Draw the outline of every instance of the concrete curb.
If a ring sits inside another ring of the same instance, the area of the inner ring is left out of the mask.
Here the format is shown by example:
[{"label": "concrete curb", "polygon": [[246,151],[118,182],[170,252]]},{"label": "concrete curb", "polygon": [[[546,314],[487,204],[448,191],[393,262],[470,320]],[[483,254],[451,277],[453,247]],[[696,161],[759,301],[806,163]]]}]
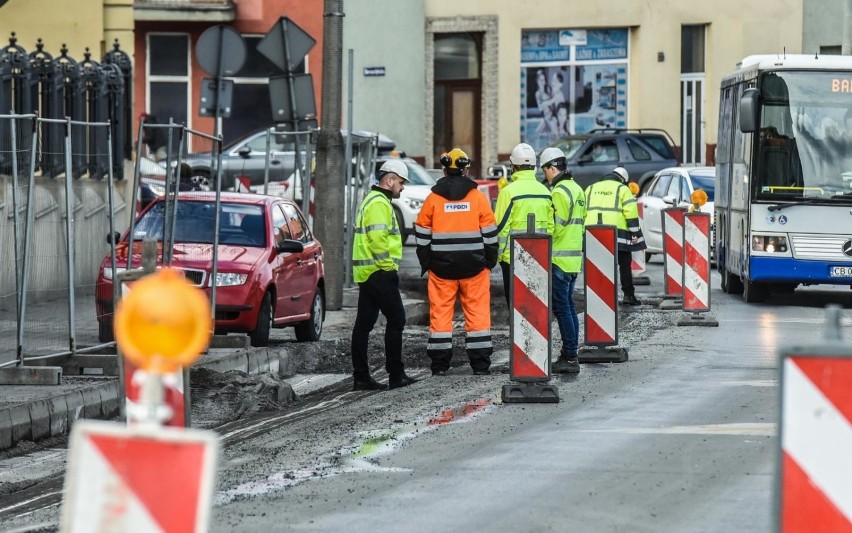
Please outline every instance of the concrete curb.
[{"label": "concrete curb", "polygon": [[[45,398],[29,400],[22,403],[0,408],[0,450],[11,448],[21,441],[35,441],[66,434],[78,419],[110,419],[119,415],[119,382],[115,379],[66,392],[60,392]],[[204,356],[197,366],[221,372],[237,370],[251,374],[271,372],[275,373],[292,368],[289,351],[285,348],[254,348],[247,350],[214,350]]]}]

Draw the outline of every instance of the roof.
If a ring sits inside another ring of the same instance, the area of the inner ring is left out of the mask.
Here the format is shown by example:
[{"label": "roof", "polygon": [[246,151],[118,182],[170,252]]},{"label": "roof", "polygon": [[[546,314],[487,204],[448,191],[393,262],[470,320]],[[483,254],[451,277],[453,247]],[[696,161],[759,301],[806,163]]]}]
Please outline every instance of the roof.
[{"label": "roof", "polygon": [[823,56],[804,54],[771,54],[769,55],[751,55],[746,57],[737,64],[737,69],[755,68],[762,70],[795,69],[852,70],[852,56],[823,55]]},{"label": "roof", "polygon": [[[262,205],[283,200],[280,197],[249,193],[221,192],[221,203],[234,203],[252,205]],[[189,191],[179,193],[179,201],[209,201],[214,202],[216,198],[216,192],[200,191]],[[157,200],[162,201],[166,197],[161,197]]]}]

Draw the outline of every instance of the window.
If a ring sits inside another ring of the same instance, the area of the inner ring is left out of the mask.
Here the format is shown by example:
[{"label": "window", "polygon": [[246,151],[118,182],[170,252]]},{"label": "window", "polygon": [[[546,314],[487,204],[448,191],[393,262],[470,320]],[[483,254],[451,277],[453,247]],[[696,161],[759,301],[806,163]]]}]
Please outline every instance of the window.
[{"label": "window", "polygon": [[434,46],[435,54],[434,66],[435,70],[435,80],[453,80],[480,79],[479,51],[482,34],[460,33],[451,33],[449,34],[439,34],[435,36]]},{"label": "window", "polygon": [[644,161],[651,160],[651,154],[637,142],[633,139],[627,138],[625,141],[632,156],[634,160],[639,161]]},{"label": "window", "polygon": [[293,239],[306,243],[311,241],[312,239],[308,226],[301,214],[290,204],[283,204],[283,208],[289,221]]},{"label": "window", "polygon": [[177,123],[190,125],[188,120],[190,71],[189,38],[188,34],[162,34],[148,33],[148,44],[147,105],[148,113],[159,123],[168,123],[170,119]]},{"label": "window", "polygon": [[[272,110],[269,89],[269,78],[285,74],[256,49],[263,36],[243,35],[243,39],[246,44],[246,61],[243,67],[231,78],[234,82],[234,89],[231,108],[231,117],[223,122],[222,134],[225,142],[230,142],[258,128],[273,125]],[[297,74],[306,73],[306,59],[293,72]],[[265,153],[265,145],[259,152]]]},{"label": "window", "polygon": [[292,239],[291,233],[287,223],[286,218],[282,210],[281,205],[275,205],[272,210],[272,220],[275,231],[276,244],[282,240],[288,240]]},{"label": "window", "polygon": [[664,197],[668,188],[671,179],[671,175],[667,174],[663,174],[658,178],[651,191],[650,195],[660,198]]},{"label": "window", "polygon": [[595,142],[592,146],[586,153],[584,157],[589,157],[592,162],[610,162],[619,161],[618,150],[614,140],[606,140]]},{"label": "window", "polygon": [[681,60],[681,73],[702,73],[705,71],[704,60],[705,53],[704,49],[705,43],[705,25],[684,25],[682,29]]},{"label": "window", "polygon": [[682,195],[683,185],[683,179],[678,176],[673,176],[673,177],[666,192],[666,196],[672,196],[676,204],[680,202]]}]

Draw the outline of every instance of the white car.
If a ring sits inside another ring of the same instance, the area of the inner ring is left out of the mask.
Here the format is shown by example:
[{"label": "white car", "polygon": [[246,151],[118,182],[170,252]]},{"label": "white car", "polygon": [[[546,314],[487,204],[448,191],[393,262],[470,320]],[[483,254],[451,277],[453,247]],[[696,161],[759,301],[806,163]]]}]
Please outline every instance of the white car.
[{"label": "white car", "polygon": [[[405,244],[408,236],[413,234],[415,221],[426,198],[430,193],[432,188],[437,182],[429,172],[412,158],[404,157],[399,159],[405,163],[409,171],[409,181],[405,185],[400,197],[392,200],[398,222],[402,230],[402,237]],[[376,164],[377,171],[388,158],[380,155]]]},{"label": "white car", "polygon": [[711,214],[711,224],[710,249],[711,258],[715,257],[714,213],[715,167],[670,167],[657,172],[646,189],[646,193],[641,196],[636,200],[643,206],[644,212],[642,229],[647,244],[646,255],[646,260],[653,254],[663,254],[662,209],[675,206],[689,207],[691,194],[698,189],[702,189],[706,192],[708,200],[701,208],[701,212]]}]

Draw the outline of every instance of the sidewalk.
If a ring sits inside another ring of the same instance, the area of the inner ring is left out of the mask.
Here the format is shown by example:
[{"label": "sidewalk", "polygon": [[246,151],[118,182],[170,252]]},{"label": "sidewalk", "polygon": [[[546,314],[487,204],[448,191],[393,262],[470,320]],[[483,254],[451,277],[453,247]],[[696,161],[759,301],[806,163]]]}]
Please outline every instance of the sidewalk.
[{"label": "sidewalk", "polygon": [[[82,418],[97,419],[110,419],[119,415],[119,385],[117,377],[90,376],[63,376],[59,386],[10,386],[0,385],[0,450],[10,448],[20,441],[35,441],[66,434],[74,422]],[[193,367],[205,368],[219,372],[237,370],[250,374],[260,374],[271,372],[285,376],[293,376],[290,353],[287,347],[278,346],[267,348],[210,349]],[[336,311],[327,311],[324,330],[350,331],[356,315],[357,299],[357,290],[348,289],[344,291],[343,308]],[[402,298],[408,319],[411,323],[428,321],[428,302],[410,297]]]}]

